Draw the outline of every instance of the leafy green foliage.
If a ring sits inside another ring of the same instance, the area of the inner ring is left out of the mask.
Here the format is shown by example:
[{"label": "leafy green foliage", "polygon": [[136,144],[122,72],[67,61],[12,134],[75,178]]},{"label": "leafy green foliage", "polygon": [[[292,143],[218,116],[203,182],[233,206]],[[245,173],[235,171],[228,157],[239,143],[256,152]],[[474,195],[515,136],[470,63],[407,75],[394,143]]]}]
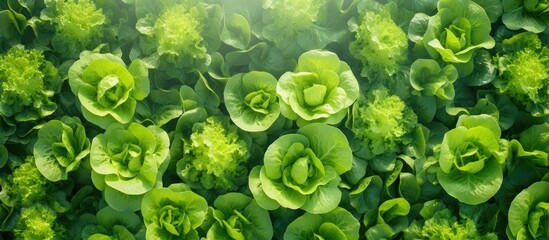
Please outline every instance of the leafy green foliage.
[{"label": "leafy green foliage", "polygon": [[52,63],[46,60],[41,52],[35,49],[26,49],[21,45],[16,45],[9,49],[7,53],[0,56],[0,116],[7,118],[12,118],[20,122],[35,120],[43,118],[52,114],[57,108],[57,104],[52,101],[54,94],[59,91],[62,83],[57,70]]},{"label": "leafy green foliage", "polygon": [[220,6],[207,4],[197,0],[163,0],[156,2],[145,0],[135,0],[136,15],[138,19],[136,28],[144,36],[134,50],[141,57],[145,57],[145,61],[153,67],[165,70],[169,76],[175,77],[179,74],[198,70],[204,73],[212,59],[208,53],[215,51],[219,45],[220,41],[219,35],[221,18]]},{"label": "leafy green foliage", "polygon": [[371,81],[381,81],[396,74],[408,60],[408,40],[404,31],[392,20],[390,11],[387,6],[378,11],[369,11],[364,14],[363,18],[358,21],[357,26],[354,27],[356,32],[356,40],[350,44],[349,48],[351,52],[356,59],[360,60],[363,66],[361,73],[362,76],[366,77]]},{"label": "leafy green foliage", "polygon": [[196,229],[200,226],[206,217],[208,204],[204,198],[189,190],[184,186],[182,187],[173,185],[167,188],[156,188],[146,194],[142,200],[141,210],[147,229],[146,235],[147,239],[199,239]]},{"label": "leafy green foliage", "polygon": [[538,36],[530,32],[526,32],[515,35],[511,38],[503,40],[502,45],[503,50],[495,59],[500,70],[499,74],[493,84],[500,92],[505,93],[525,105],[527,109],[535,116],[543,116],[549,114],[549,107],[547,103],[549,85],[546,80],[549,79],[549,47],[543,45]]},{"label": "leafy green foliage", "polygon": [[90,0],[51,0],[45,1],[46,7],[42,13],[42,18],[47,21],[51,22],[55,29],[55,33],[51,39],[51,43],[54,49],[60,53],[63,57],[68,58],[76,59],[82,50],[91,50],[100,44],[103,36],[103,29],[108,22],[107,18],[101,9],[98,9],[95,3]]},{"label": "leafy green foliage", "polygon": [[300,208],[312,213],[325,213],[335,209],[340,201],[341,193],[337,186],[341,180],[339,175],[351,169],[352,160],[351,150],[345,137],[341,131],[334,127],[319,123],[314,123],[301,128],[294,134],[283,135],[272,143],[267,149],[265,153],[263,166],[256,166],[250,174],[250,188],[259,205],[267,209],[274,209],[280,206],[292,209]]},{"label": "leafy green foliage", "polygon": [[[94,185],[99,189],[105,191],[107,203],[114,209],[119,211],[136,210],[140,207],[142,196],[160,184],[163,173],[167,167],[169,152],[169,141],[167,133],[163,130],[155,126],[145,127],[137,123],[133,123],[126,127],[120,124],[116,123],[110,125],[105,131],[105,133],[97,135],[92,141],[90,153],[90,164],[93,170],[92,177],[94,181]],[[119,199],[123,196],[129,196],[127,200]]]},{"label": "leafy green foliage", "polygon": [[[2,191],[7,193],[9,197],[9,201],[8,204],[12,205],[16,203],[19,203],[24,206],[28,206],[41,199],[46,196],[46,186],[48,183],[46,179],[42,176],[36,166],[32,157],[28,157],[23,164],[14,169],[13,173],[9,179],[8,178],[9,183],[3,186]],[[5,203],[6,203],[6,200],[1,200]]]},{"label": "leafy green foliage", "polygon": [[329,212],[322,214],[315,215],[317,214],[306,213],[299,217],[288,225],[288,227],[284,235],[284,239],[292,240],[297,239],[338,239],[359,240],[359,229],[360,225],[357,219],[348,211],[342,208],[337,208]]},{"label": "leafy green foliage", "polygon": [[246,131],[254,132],[265,131],[276,121],[280,114],[280,107],[278,103],[278,99],[276,93],[277,80],[271,74],[264,72],[250,72],[243,74],[237,74],[227,81],[224,92],[225,103],[232,121],[240,128]]},{"label": "leafy green foliage", "polygon": [[81,235],[83,239],[110,239],[115,238],[132,240],[136,239],[135,235],[141,227],[142,221],[136,213],[130,212],[119,212],[108,206],[99,210],[96,215],[94,223],[89,224],[83,227]]},{"label": "leafy green foliage", "polygon": [[460,0],[456,1],[446,0],[440,0],[437,6],[438,11],[436,15],[429,19],[428,25],[423,38],[424,46],[431,57],[436,58],[440,57],[443,61],[451,63],[468,63],[471,59],[476,49],[484,48],[489,49],[493,48],[495,44],[494,40],[490,35],[491,28],[489,19],[483,8],[471,0]]},{"label": "leafy green foliage", "polygon": [[417,124],[417,116],[398,96],[389,94],[387,89],[383,88],[374,88],[368,94],[368,99],[363,98],[353,105],[352,114],[352,123],[349,127],[352,131],[355,137],[361,140],[362,144],[368,147],[370,152],[374,155],[379,155],[384,153],[397,152],[400,145],[409,144],[412,139],[410,136]]},{"label": "leafy green foliage", "polygon": [[509,222],[507,230],[507,236],[511,239],[543,239],[549,236],[546,227],[548,222],[549,210],[549,199],[547,190],[549,186],[549,182],[545,181],[541,181],[533,184],[518,194],[511,204],[509,211]]},{"label": "leafy green foliage", "polygon": [[450,239],[454,240],[461,239],[490,239],[494,240],[499,238],[493,233],[483,235],[479,233],[473,220],[466,218],[459,221],[457,219],[441,200],[433,200],[425,203],[419,213],[423,219],[419,221],[412,222],[409,227],[405,230],[403,239]]},{"label": "leafy green foliage", "polygon": [[18,239],[55,239],[59,237],[58,233],[56,233],[55,222],[57,214],[50,208],[43,205],[39,204],[22,209],[21,216],[14,229],[15,235]]},{"label": "leafy green foliage", "polygon": [[133,62],[128,68],[123,60],[118,56],[111,54],[90,53],[88,54],[83,54],[80,59],[73,64],[69,70],[69,83],[72,91],[77,97],[81,105],[81,109],[84,117],[89,121],[103,128],[107,128],[109,124],[117,122],[124,124],[130,122],[133,118],[138,100],[142,100],[149,94],[150,90],[148,78],[148,70],[140,59]]},{"label": "leafy green foliage", "polygon": [[191,134],[188,139],[184,139],[183,156],[174,155],[173,158],[177,159],[177,173],[183,180],[193,188],[231,190],[235,189],[244,184],[248,169],[245,166],[250,156],[250,141],[248,136],[240,132],[236,126],[230,124],[228,118],[212,117],[208,117],[204,122],[200,122],[193,125]]},{"label": "leafy green foliage", "polygon": [[137,239],[451,239],[547,239],[549,160],[549,67],[548,1],[542,0],[110,0],[2,0],[0,10],[0,239]]},{"label": "leafy green foliage", "polygon": [[277,85],[276,91],[280,98],[280,105],[282,115],[289,119],[298,121],[298,125],[303,125],[313,122],[324,122],[330,124],[338,124],[345,116],[346,110],[358,97],[359,93],[357,80],[346,63],[340,60],[336,54],[328,51],[312,50],[301,55],[298,61],[297,72],[287,72],[281,76]]},{"label": "leafy green foliage", "polygon": [[488,115],[468,116],[464,115],[459,118],[456,127],[445,134],[441,147],[439,160],[440,168],[437,174],[437,177],[441,185],[450,195],[467,204],[474,205],[482,203],[486,201],[494,195],[499,189],[502,183],[503,175],[503,165],[507,156],[506,140],[500,140],[501,135],[501,131],[497,122],[494,118]]},{"label": "leafy green foliage", "polygon": [[502,0],[504,13],[502,17],[502,20],[506,27],[513,30],[523,29],[530,32],[539,33],[544,31],[549,24],[549,4],[545,1],[517,0]]},{"label": "leafy green foliage", "polygon": [[[339,41],[345,37],[346,33],[341,30],[345,28],[345,19],[340,12],[341,4],[339,1],[329,0],[270,0],[264,2],[263,6],[264,10],[263,21],[264,25],[261,29],[261,35],[268,40],[274,43],[274,46],[281,52],[284,57],[296,58],[303,53],[315,49],[320,49],[325,48],[328,44]],[[339,18],[332,18],[337,15]]]},{"label": "leafy green foliage", "polygon": [[75,170],[79,167],[81,160],[89,154],[90,142],[86,135],[83,127],[79,119],[75,118],[64,117],[60,120],[53,120],[45,124],[38,132],[38,139],[34,146],[34,156],[37,168],[46,179],[53,182],[68,179],[68,173]]},{"label": "leafy green foliage", "polygon": [[254,239],[265,240],[272,239],[273,233],[272,225],[268,211],[260,207],[253,198],[247,196],[241,193],[227,193],[218,197],[208,211],[207,219],[201,227],[205,230],[207,230],[206,239]]}]

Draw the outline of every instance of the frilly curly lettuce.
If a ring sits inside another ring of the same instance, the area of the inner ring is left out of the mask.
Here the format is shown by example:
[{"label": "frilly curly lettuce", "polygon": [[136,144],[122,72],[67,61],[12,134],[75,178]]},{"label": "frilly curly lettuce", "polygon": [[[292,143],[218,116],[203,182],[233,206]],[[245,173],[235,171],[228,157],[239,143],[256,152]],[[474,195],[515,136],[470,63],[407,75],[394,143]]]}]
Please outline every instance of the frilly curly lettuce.
[{"label": "frilly curly lettuce", "polygon": [[251,139],[247,134],[243,133],[235,126],[230,123],[228,117],[209,117],[203,122],[195,123],[192,127],[192,132],[189,137],[183,139],[183,156],[172,156],[177,161],[177,173],[191,188],[206,189],[213,189],[225,191],[237,189],[245,183],[248,170],[245,165],[250,157]]},{"label": "frilly curly lettuce", "polygon": [[98,46],[102,40],[104,28],[109,21],[101,9],[97,8],[94,2],[90,0],[45,0],[46,7],[42,13],[42,18],[49,20],[53,23],[55,30],[51,43],[55,51],[61,54],[62,57],[76,59],[82,50],[90,50]]},{"label": "frilly curly lettuce", "polygon": [[40,51],[33,49],[26,50],[22,45],[15,45],[6,54],[0,55],[0,116],[14,119],[19,122],[31,121],[43,118],[52,114],[57,108],[57,104],[52,101],[54,94],[60,90],[62,82],[57,70],[52,63],[46,60]]},{"label": "frilly curly lettuce", "polygon": [[302,53],[314,49],[319,49],[324,48],[330,43],[340,41],[346,34],[345,27],[346,21],[343,16],[337,17],[342,11],[335,7],[342,2],[330,0],[268,0],[263,2],[264,13],[263,20],[264,26],[261,30],[261,36],[268,40],[273,42],[277,49],[281,51],[282,55],[287,58],[296,58]]},{"label": "frilly curly lettuce", "polygon": [[45,205],[41,204],[37,204],[32,206],[21,209],[21,216],[16,225],[14,231],[15,235],[17,239],[53,239],[60,238],[61,234],[57,233],[55,228],[57,215],[55,211],[49,207]]},{"label": "frilly curly lettuce", "polygon": [[352,112],[351,124],[347,126],[362,143],[367,146],[373,155],[397,152],[401,144],[409,144],[412,140],[410,134],[417,125],[418,117],[406,103],[397,96],[389,94],[387,89],[383,88],[369,90],[368,98],[362,98],[353,105]]},{"label": "frilly curly lettuce", "polygon": [[356,25],[351,24],[351,30],[356,32],[356,40],[351,43],[349,47],[351,52],[355,58],[361,61],[363,67],[361,73],[362,76],[366,77],[371,81],[381,81],[394,75],[408,60],[408,39],[405,32],[392,20],[390,11],[386,8],[383,8],[378,12],[370,11],[366,12]]},{"label": "frilly curly lettuce", "polygon": [[543,45],[540,39],[536,34],[529,32],[524,32],[516,35],[508,39],[503,40],[502,45],[503,51],[494,58],[499,70],[499,74],[493,82],[494,85],[500,92],[508,95],[524,105],[531,114],[538,117],[542,116],[549,115],[549,47]]},{"label": "frilly curly lettuce", "polygon": [[180,77],[181,72],[186,73],[195,71],[204,72],[210,64],[211,58],[209,54],[217,49],[220,43],[219,33],[221,29],[221,9],[219,5],[204,3],[198,0],[162,0],[158,1],[136,0],[137,30],[144,36],[138,46],[140,53],[146,60],[152,67],[156,67],[173,77]]}]

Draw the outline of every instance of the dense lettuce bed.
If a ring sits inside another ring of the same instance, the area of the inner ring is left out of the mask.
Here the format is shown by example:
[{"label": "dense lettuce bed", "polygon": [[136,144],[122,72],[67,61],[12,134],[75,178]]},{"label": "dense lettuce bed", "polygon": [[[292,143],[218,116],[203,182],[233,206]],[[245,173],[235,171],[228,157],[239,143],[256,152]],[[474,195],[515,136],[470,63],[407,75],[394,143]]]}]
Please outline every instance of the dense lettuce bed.
[{"label": "dense lettuce bed", "polygon": [[542,0],[5,0],[0,3],[0,239],[327,239],[549,239],[549,2]]}]

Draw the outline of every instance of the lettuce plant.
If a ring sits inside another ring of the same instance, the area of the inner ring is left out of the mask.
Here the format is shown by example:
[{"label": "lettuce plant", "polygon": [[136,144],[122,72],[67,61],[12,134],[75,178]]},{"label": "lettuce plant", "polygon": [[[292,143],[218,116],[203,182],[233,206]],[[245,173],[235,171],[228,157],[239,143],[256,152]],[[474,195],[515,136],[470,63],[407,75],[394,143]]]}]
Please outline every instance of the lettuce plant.
[{"label": "lettuce plant", "polygon": [[81,160],[89,154],[90,142],[86,135],[84,128],[78,118],[63,117],[61,120],[52,120],[42,126],[38,133],[38,139],[34,146],[34,156],[36,165],[41,174],[50,181],[68,180],[68,173],[75,170],[79,167]]},{"label": "lettuce plant", "polygon": [[494,47],[495,43],[494,39],[490,36],[491,26],[490,20],[483,8],[473,1],[469,0],[440,0],[437,6],[438,12],[428,20],[427,28],[423,37],[423,43],[430,56],[434,58],[441,58],[443,61],[451,63],[468,63],[471,59],[476,50],[481,48],[490,49]]},{"label": "lettuce plant", "polygon": [[346,125],[353,133],[355,137],[359,139],[363,145],[367,147],[373,156],[388,153],[398,152],[400,145],[411,143],[411,134],[413,130],[417,125],[417,115],[398,96],[389,94],[387,89],[383,88],[374,88],[367,93],[368,99],[363,97],[353,105],[351,123]]},{"label": "lettuce plant", "polygon": [[466,204],[475,205],[485,202],[497,193],[502,183],[503,177],[503,168],[507,155],[507,141],[499,138],[501,137],[501,131],[496,119],[486,114],[472,116],[464,115],[460,116],[455,128],[445,133],[440,149],[440,153],[439,162],[440,168],[437,173],[437,177],[441,185],[448,194],[453,197]]},{"label": "lettuce plant", "polygon": [[232,121],[240,128],[246,131],[254,132],[265,131],[277,120],[280,114],[280,107],[278,103],[278,98],[276,94],[276,88],[277,80],[270,74],[266,72],[260,72],[255,71],[247,73],[235,75],[228,80],[224,90],[224,98],[227,109]]},{"label": "lettuce plant", "polygon": [[349,171],[352,166],[352,153],[345,135],[337,128],[320,123],[313,123],[299,129],[297,133],[284,135],[276,140],[265,150],[264,165],[254,167],[251,172],[249,178],[250,189],[259,205],[268,210],[276,209],[280,206],[292,209],[301,209],[314,214],[326,213],[336,208],[341,199],[341,191],[337,188],[341,180],[339,175]]},{"label": "lettuce plant", "polygon": [[110,124],[116,122],[126,124],[132,120],[136,109],[137,101],[142,100],[148,96],[150,89],[148,77],[148,70],[142,60],[134,60],[128,68],[123,60],[118,56],[109,53],[105,54],[84,52],[80,59],[73,63],[69,70],[69,83],[72,91],[77,97],[81,105],[81,110],[84,117],[88,121],[105,129]]},{"label": "lettuce plant", "polygon": [[38,204],[21,209],[21,216],[16,225],[14,231],[17,239],[54,239],[62,237],[55,229],[57,215],[55,211],[49,207],[45,205],[41,204]]},{"label": "lettuce plant", "polygon": [[82,239],[96,240],[105,239],[123,239],[134,240],[136,239],[135,235],[142,228],[142,221],[136,213],[132,212],[120,212],[115,210],[108,206],[107,206],[97,211],[95,218],[95,222],[87,225],[83,227],[81,233]]},{"label": "lettuce plant", "polygon": [[418,91],[421,95],[428,96],[436,96],[437,99],[444,101],[452,101],[455,95],[455,92],[453,84],[458,78],[458,70],[452,65],[448,65],[443,68],[435,61],[431,59],[418,59],[413,62],[410,68],[410,83],[414,90]]},{"label": "lettuce plant", "polygon": [[146,239],[183,239],[196,240],[200,239],[196,230],[203,222],[207,213],[208,205],[205,199],[201,196],[191,191],[185,186],[176,184],[166,188],[156,188],[145,194],[141,206],[141,211],[146,228]]},{"label": "lettuce plant", "polygon": [[409,217],[408,217],[411,208],[410,203],[403,198],[394,198],[384,201],[376,210],[367,212],[364,216],[363,222],[367,230],[366,229],[365,235],[367,240],[382,239],[388,239],[392,238],[408,227],[409,223]]},{"label": "lettuce plant", "polygon": [[50,115],[57,109],[57,104],[52,101],[54,94],[60,91],[62,82],[57,70],[52,63],[45,59],[41,51],[34,49],[26,49],[21,45],[15,45],[8,50],[7,53],[0,55],[0,116],[4,118],[9,118],[14,119],[19,122],[23,122],[40,119]]},{"label": "lettuce plant", "polygon": [[523,29],[530,32],[539,33],[547,29],[549,22],[549,3],[545,0],[502,0],[504,13],[502,17],[502,20],[506,27],[512,30],[516,30]]},{"label": "lettuce plant", "polygon": [[203,72],[207,69],[211,60],[210,53],[216,50],[220,43],[219,34],[221,27],[221,10],[219,5],[210,4],[197,0],[163,0],[157,1],[135,0],[136,15],[138,19],[136,28],[143,36],[139,44],[140,55],[145,58],[148,63],[166,72],[169,76],[180,77],[181,73],[192,72],[196,70]]},{"label": "lettuce plant", "polygon": [[314,122],[322,122],[330,124],[337,124],[345,117],[348,107],[353,104],[358,97],[359,93],[358,81],[353,74],[348,64],[340,60],[336,54],[325,50],[312,50],[302,54],[299,58],[297,68],[297,72],[287,72],[281,76],[276,87],[276,91],[280,98],[280,106],[282,115],[291,120],[297,120],[298,125],[303,125]]},{"label": "lettuce plant", "polygon": [[284,239],[292,240],[297,239],[334,239],[359,240],[359,231],[360,225],[357,219],[348,211],[339,207],[331,211],[323,214],[316,214],[306,213],[296,219],[289,224],[284,234]]},{"label": "lettuce plant", "polygon": [[329,0],[270,0],[263,3],[264,12],[263,19],[264,26],[261,29],[261,36],[272,42],[285,58],[297,58],[300,54],[313,49],[319,49],[324,48],[330,43],[340,41],[345,35],[345,21],[343,17],[335,18],[333,16],[340,16],[338,10],[333,8],[337,6],[337,1]]},{"label": "lettuce plant", "polygon": [[502,45],[502,51],[494,59],[498,65],[499,73],[493,83],[500,93],[505,93],[527,107],[526,108],[533,116],[543,116],[549,114],[549,84],[547,80],[549,79],[549,47],[544,45],[536,34],[528,32],[524,32],[516,35],[508,39],[503,40]]},{"label": "lettuce plant", "polygon": [[493,233],[489,233],[482,235],[478,230],[473,220],[467,218],[459,220],[453,215],[451,210],[440,200],[431,200],[424,203],[423,206],[419,212],[422,218],[421,220],[414,220],[407,229],[404,230],[403,239],[455,239],[453,240],[464,239],[495,240],[499,238]]},{"label": "lettuce plant", "polygon": [[192,127],[192,132],[189,137],[183,138],[183,146],[173,144],[173,147],[183,147],[183,156],[177,155],[172,156],[173,160],[177,160],[177,172],[181,179],[192,188],[203,189],[212,189],[224,191],[233,190],[237,189],[244,184],[246,179],[248,170],[246,164],[250,156],[251,140],[247,134],[240,132],[238,128],[230,123],[228,117],[209,117],[203,122],[195,123]]},{"label": "lettuce plant", "polygon": [[546,189],[549,189],[549,182],[545,181],[541,181],[533,184],[518,194],[512,202],[509,210],[507,232],[508,239],[545,239],[549,237],[548,227],[549,221],[549,194]]},{"label": "lettuce plant", "polygon": [[212,240],[221,239],[247,239],[268,240],[272,239],[273,233],[273,228],[268,211],[259,206],[254,199],[241,193],[232,192],[220,196],[214,201],[213,206],[209,208],[206,222],[202,224],[201,228],[207,230],[206,239]]},{"label": "lettuce plant", "polygon": [[383,80],[396,74],[408,60],[408,39],[404,31],[392,20],[390,12],[388,8],[382,8],[378,11],[367,11],[356,26],[352,26],[351,30],[356,32],[356,40],[351,43],[349,48],[354,57],[361,61],[363,67],[360,75],[367,77],[370,81]]},{"label": "lettuce plant", "polygon": [[101,43],[103,35],[103,29],[108,22],[108,20],[101,9],[98,9],[93,1],[89,0],[45,0],[46,7],[41,14],[42,19],[52,23],[55,29],[55,33],[51,40],[51,44],[58,53],[65,58],[77,59],[82,50],[90,50],[96,47]]},{"label": "lettuce plant", "polygon": [[135,211],[140,208],[143,195],[162,183],[162,176],[167,167],[169,156],[169,141],[168,134],[162,129],[153,125],[148,127],[133,123],[126,127],[118,123],[114,123],[109,126],[104,133],[97,135],[92,141],[90,153],[90,163],[92,170],[92,179],[94,184],[99,190],[104,191],[106,202],[114,209],[120,211]]},{"label": "lettuce plant", "polygon": [[15,168],[13,170],[11,175],[6,178],[0,179],[2,183],[2,191],[0,195],[0,200],[5,204],[9,206],[25,206],[23,207],[31,206],[47,196],[48,182],[40,173],[35,164],[33,157],[30,156],[25,158],[24,162]]}]

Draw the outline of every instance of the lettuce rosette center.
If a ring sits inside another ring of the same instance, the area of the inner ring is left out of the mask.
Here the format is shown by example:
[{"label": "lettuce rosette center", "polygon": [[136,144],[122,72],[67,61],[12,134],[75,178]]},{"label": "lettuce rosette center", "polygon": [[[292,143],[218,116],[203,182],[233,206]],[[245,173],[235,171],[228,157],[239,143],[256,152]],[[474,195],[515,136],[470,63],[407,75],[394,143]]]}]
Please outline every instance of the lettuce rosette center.
[{"label": "lettuce rosette center", "polygon": [[284,135],[276,140],[266,149],[264,160],[265,166],[256,166],[250,174],[249,179],[251,191],[260,206],[266,209],[274,209],[280,206],[293,209],[300,208],[312,213],[324,213],[332,210],[339,204],[341,193],[337,186],[341,180],[339,175],[349,170],[352,164],[352,153],[345,136],[338,128],[319,123],[312,123],[299,129],[297,133]]},{"label": "lettuce rosette center", "polygon": [[158,221],[159,226],[174,235],[179,236],[186,234],[191,230],[190,221],[184,214],[182,214],[178,208],[171,205],[166,205],[159,209],[157,213],[159,217]]},{"label": "lettuce rosette center", "polygon": [[104,133],[96,136],[93,140],[91,145],[90,162],[92,169],[92,179],[95,186],[100,190],[105,191],[105,198],[108,204],[116,210],[123,211],[129,210],[134,211],[139,208],[144,194],[154,189],[157,185],[162,183],[162,176],[168,165],[169,151],[169,139],[167,133],[163,130],[155,126],[145,127],[137,123],[133,123],[126,127],[118,123],[114,123],[109,126]]},{"label": "lettuce rosette center", "polygon": [[344,62],[339,60],[336,54],[326,51],[316,50],[312,50],[301,55],[298,62],[297,72],[287,72],[280,77],[276,89],[277,94],[280,96],[281,113],[287,118],[298,121],[298,125],[303,125],[313,122],[324,122],[330,124],[334,124],[338,123],[345,117],[347,108],[355,102],[359,95],[358,86],[358,82],[351,71],[349,66]]},{"label": "lettuce rosette center", "polygon": [[158,53],[161,54],[167,53],[178,56],[181,53],[187,53],[191,55],[202,55],[206,53],[206,48],[204,47],[203,38],[201,34],[204,17],[195,7],[189,8],[181,4],[179,4],[165,10],[165,11],[158,19],[154,25],[155,33],[154,35],[158,45]]},{"label": "lettuce rosette center", "polygon": [[179,189],[180,186],[171,188],[173,185],[167,188],[155,188],[144,196],[141,206],[141,210],[146,227],[146,239],[199,239],[198,234],[195,229],[201,225],[206,215],[208,205],[204,198],[189,190],[184,185],[183,189]]},{"label": "lettuce rosette center", "polygon": [[441,41],[442,45],[454,52],[458,52],[470,45],[471,29],[471,25],[468,19],[461,17],[452,21],[452,24],[444,30],[441,34]]},{"label": "lettuce rosette center", "polygon": [[77,97],[81,104],[83,116],[89,121],[103,128],[107,128],[110,123],[117,122],[124,124],[129,122],[133,117],[137,104],[137,100],[143,100],[149,93],[150,89],[148,75],[148,70],[141,60],[134,60],[128,68],[120,57],[110,54],[104,54],[92,53],[83,55],[80,60],[76,61],[69,70],[69,82],[72,91]]},{"label": "lettuce rosette center", "polygon": [[[306,147],[301,143],[295,143],[290,146],[287,156],[284,156],[281,168],[282,172],[282,182],[287,186],[298,191],[303,194],[310,194],[316,190],[318,186],[322,184],[321,181],[326,175],[326,171],[322,163],[311,149]],[[331,176],[335,178],[335,175]]]},{"label": "lettuce rosette center", "polygon": [[490,20],[485,10],[475,2],[470,0],[440,0],[437,5],[438,13],[430,18],[423,39],[424,47],[433,58],[441,57],[443,61],[451,63],[467,63],[472,64],[471,60],[476,50],[480,48],[490,49],[494,47],[495,43],[494,39],[490,36],[491,26]]},{"label": "lettuce rosette center", "polygon": [[252,92],[246,95],[244,99],[247,106],[248,106],[254,111],[258,113],[267,114],[269,113],[269,107],[270,105],[275,103],[277,99],[276,94],[265,92],[267,91],[261,90],[257,90],[259,91]]},{"label": "lettuce rosette center", "polygon": [[501,186],[503,177],[503,171],[502,164],[504,163],[507,153],[506,147],[507,142],[500,139],[501,131],[497,122],[494,118],[488,115],[479,115],[475,116],[460,116],[456,127],[445,134],[441,146],[439,161],[440,167],[437,177],[441,185],[446,191],[450,195],[467,204],[474,205],[487,201],[490,198],[498,191]]}]

